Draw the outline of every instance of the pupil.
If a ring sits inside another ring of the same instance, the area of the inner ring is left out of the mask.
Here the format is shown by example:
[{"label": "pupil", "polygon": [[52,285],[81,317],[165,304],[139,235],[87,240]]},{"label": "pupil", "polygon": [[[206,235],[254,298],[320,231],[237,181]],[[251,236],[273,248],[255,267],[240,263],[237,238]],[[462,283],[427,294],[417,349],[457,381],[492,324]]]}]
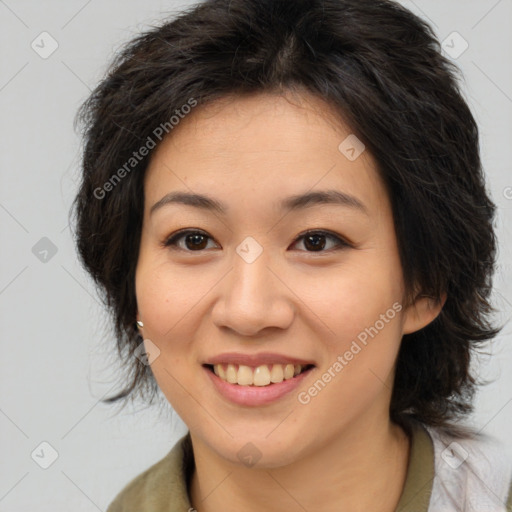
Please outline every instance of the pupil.
[{"label": "pupil", "polygon": [[[199,249],[201,249],[205,247],[205,239],[204,235],[200,234],[191,234],[193,235],[188,235],[187,240],[189,241],[193,240],[192,243],[192,248]],[[203,243],[201,245],[201,238]]]},{"label": "pupil", "polygon": [[[322,249],[325,247],[325,239],[324,235],[316,234],[312,235],[307,236],[305,240],[306,246],[308,246],[308,242],[314,250],[319,248]],[[322,239],[319,242],[318,238]],[[317,241],[312,241],[315,240]]]}]

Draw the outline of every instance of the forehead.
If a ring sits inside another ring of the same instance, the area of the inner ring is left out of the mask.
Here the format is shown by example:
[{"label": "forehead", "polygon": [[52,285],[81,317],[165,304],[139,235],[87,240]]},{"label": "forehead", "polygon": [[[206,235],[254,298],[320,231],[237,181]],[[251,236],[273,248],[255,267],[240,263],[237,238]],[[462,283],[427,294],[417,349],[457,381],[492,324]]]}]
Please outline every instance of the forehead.
[{"label": "forehead", "polygon": [[384,186],[377,171],[376,162],[366,149],[356,158],[344,150],[356,143],[356,156],[363,146],[357,146],[358,140],[336,112],[322,100],[311,95],[287,95],[262,93],[248,96],[230,96],[206,105],[196,107],[177,124],[155,150],[146,173],[145,191],[149,208],[171,189],[213,194],[229,203],[250,196],[267,203],[273,197],[297,194],[313,189],[338,188],[376,206],[382,205]]}]

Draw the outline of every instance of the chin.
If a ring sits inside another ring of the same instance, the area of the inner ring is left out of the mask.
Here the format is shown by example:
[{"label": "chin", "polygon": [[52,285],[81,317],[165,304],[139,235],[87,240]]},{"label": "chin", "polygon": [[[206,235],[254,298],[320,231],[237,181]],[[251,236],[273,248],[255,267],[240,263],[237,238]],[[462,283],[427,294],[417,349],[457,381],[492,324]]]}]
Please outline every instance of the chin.
[{"label": "chin", "polygon": [[[274,421],[273,427],[259,430],[241,425],[237,431],[232,431],[233,437],[226,433],[222,438],[216,435],[212,436],[212,429],[204,433],[192,433],[192,437],[197,437],[221,458],[239,466],[254,469],[268,469],[286,466],[295,462],[303,456],[307,446],[307,440],[297,432],[293,433],[285,429],[278,432]],[[272,434],[272,428],[276,430]]]}]

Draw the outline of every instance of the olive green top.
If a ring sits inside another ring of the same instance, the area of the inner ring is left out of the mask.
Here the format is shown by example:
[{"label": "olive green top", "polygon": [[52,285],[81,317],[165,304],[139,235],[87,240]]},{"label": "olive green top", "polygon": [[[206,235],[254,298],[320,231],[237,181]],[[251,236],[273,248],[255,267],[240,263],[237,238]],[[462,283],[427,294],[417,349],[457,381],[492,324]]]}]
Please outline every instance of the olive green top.
[{"label": "olive green top", "polygon": [[[165,457],[137,476],[123,488],[108,507],[107,512],[188,512],[193,509],[188,496],[188,484],[194,468],[194,462],[190,436],[188,434],[181,438]],[[414,424],[411,430],[411,447],[405,484],[397,507],[395,512],[428,512],[434,477],[434,448],[431,437],[425,428],[419,424]],[[506,511],[512,512],[512,492],[509,492]]]}]

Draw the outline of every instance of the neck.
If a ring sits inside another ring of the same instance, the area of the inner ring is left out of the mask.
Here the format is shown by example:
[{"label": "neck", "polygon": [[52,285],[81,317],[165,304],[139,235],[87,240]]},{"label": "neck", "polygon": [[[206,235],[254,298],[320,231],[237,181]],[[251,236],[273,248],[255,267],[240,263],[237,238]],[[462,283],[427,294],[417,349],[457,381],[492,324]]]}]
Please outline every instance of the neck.
[{"label": "neck", "polygon": [[367,421],[347,428],[343,435],[326,443],[312,454],[289,465],[270,469],[252,469],[231,463],[213,453],[210,448],[192,436],[196,466],[190,484],[190,495],[192,503],[197,512],[211,512],[221,510],[228,512],[240,511],[249,512],[265,510],[270,511],[294,511],[314,510],[318,512],[331,512],[343,510],[357,511],[378,510],[382,512],[394,512],[399,501],[406,478],[409,455],[409,439],[402,429],[389,421]]}]

